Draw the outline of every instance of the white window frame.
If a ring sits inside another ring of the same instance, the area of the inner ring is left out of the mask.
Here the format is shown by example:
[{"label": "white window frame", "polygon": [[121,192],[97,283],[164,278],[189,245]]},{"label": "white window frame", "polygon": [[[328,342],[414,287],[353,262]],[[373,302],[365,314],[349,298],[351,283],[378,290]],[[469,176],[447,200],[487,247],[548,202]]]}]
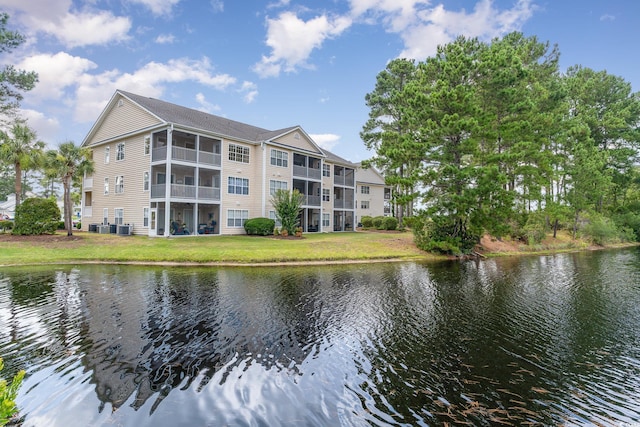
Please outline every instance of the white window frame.
[{"label": "white window frame", "polygon": [[331,165],[327,164],[323,164],[323,177],[330,177],[331,175]]},{"label": "white window frame", "polygon": [[109,193],[109,179],[110,178],[106,177],[104,179],[104,195],[108,195]]},{"label": "white window frame", "polygon": [[235,144],[229,144],[228,149],[228,159],[231,161],[248,164],[250,163],[250,148],[246,146]]},{"label": "white window frame", "polygon": [[228,194],[245,195],[249,195],[249,179],[240,177],[229,176],[228,181],[227,190]]},{"label": "white window frame", "polygon": [[366,210],[370,209],[370,202],[367,200],[362,200],[360,205],[360,209]]},{"label": "white window frame", "polygon": [[109,164],[110,162],[110,146],[106,146],[104,149],[104,164]]},{"label": "white window frame", "polygon": [[269,213],[269,218],[275,221],[275,227],[281,227],[282,225],[278,218],[277,219],[276,213],[274,210],[270,210]]},{"label": "white window frame", "polygon": [[150,147],[151,143],[151,139],[149,135],[144,138],[143,153],[145,156],[149,155],[151,150]]},{"label": "white window frame", "polygon": [[114,208],[114,223],[119,225],[123,225],[124,221],[124,208]]},{"label": "white window frame", "polygon": [[287,168],[288,166],[288,152],[272,148],[270,152],[270,164],[274,166],[282,167]]},{"label": "white window frame", "polygon": [[123,175],[119,175],[115,177],[114,195],[115,194],[123,194],[124,192],[124,177]]},{"label": "white window frame", "polygon": [[322,198],[323,202],[330,202],[331,200],[331,194],[330,189],[323,188],[322,191]]},{"label": "white window frame", "polygon": [[361,189],[361,194],[370,194],[370,186],[368,186],[362,185],[360,191]]},{"label": "white window frame", "polygon": [[144,227],[148,227],[149,226],[150,216],[150,208],[148,207],[143,207],[143,225]]},{"label": "white window frame", "polygon": [[108,223],[108,208],[103,208],[103,225],[107,225]]},{"label": "white window frame", "polygon": [[249,211],[244,209],[227,209],[227,227],[232,228],[243,228],[245,223],[249,218]]},{"label": "white window frame", "polygon": [[288,181],[270,180],[269,184],[269,188],[270,194],[271,196],[275,195],[276,190],[288,190]]},{"label": "white window frame", "polygon": [[144,192],[148,192],[150,189],[150,172],[148,171],[144,171],[143,174],[143,190]]},{"label": "white window frame", "polygon": [[118,142],[116,146],[116,161],[123,161],[125,158],[125,142]]},{"label": "white window frame", "polygon": [[325,227],[330,227],[330,218],[331,218],[329,213],[323,213],[322,216],[322,226]]}]

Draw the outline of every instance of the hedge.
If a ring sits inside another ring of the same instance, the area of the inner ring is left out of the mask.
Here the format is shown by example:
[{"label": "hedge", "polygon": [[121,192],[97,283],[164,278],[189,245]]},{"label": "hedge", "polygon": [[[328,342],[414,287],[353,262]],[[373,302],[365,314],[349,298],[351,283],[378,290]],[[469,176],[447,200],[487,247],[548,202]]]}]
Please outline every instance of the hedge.
[{"label": "hedge", "polygon": [[57,228],[60,221],[60,211],[54,199],[27,198],[16,208],[15,223],[12,233],[18,235],[30,235],[55,234]]},{"label": "hedge", "polygon": [[275,220],[261,217],[258,217],[247,220],[244,225],[244,229],[248,235],[262,235],[264,236],[273,234],[275,226]]}]

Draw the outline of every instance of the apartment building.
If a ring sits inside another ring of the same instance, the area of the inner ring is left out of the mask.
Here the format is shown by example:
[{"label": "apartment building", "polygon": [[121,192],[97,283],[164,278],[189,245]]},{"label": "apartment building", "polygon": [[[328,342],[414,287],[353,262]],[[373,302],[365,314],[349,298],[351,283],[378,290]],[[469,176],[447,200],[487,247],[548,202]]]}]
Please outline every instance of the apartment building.
[{"label": "apartment building", "polygon": [[392,203],[392,190],[390,186],[385,185],[385,179],[374,167],[364,169],[359,162],[356,166],[356,220],[359,224],[363,216],[369,216],[373,217],[382,216],[393,216]]},{"label": "apartment building", "polygon": [[92,149],[95,168],[93,174],[84,178],[82,201],[83,229],[88,230],[106,224],[122,226],[134,234],[157,236],[192,234],[202,235],[243,234],[245,220],[256,217],[276,217],[270,196],[278,189],[298,190],[305,196],[300,222],[304,232],[353,231],[356,225],[356,165],[319,147],[299,125],[277,130],[268,130],[163,101],[117,90],[81,144]]}]

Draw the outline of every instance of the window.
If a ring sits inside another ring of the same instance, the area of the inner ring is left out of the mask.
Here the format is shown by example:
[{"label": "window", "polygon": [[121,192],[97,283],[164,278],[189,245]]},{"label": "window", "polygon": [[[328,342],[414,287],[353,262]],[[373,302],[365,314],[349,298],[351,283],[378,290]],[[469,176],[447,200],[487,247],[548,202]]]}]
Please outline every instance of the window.
[{"label": "window", "polygon": [[144,207],[143,210],[143,225],[144,227],[148,227],[149,225],[149,214],[150,210],[149,207]]},{"label": "window", "polygon": [[246,178],[228,177],[228,193],[232,194],[249,195],[249,180]]},{"label": "window", "polygon": [[194,186],[194,177],[192,176],[185,176],[184,179],[184,185]]},{"label": "window", "polygon": [[123,177],[122,175],[120,176],[116,176],[115,181],[115,188],[114,192],[117,194],[122,194],[124,191],[124,184]]},{"label": "window", "polygon": [[270,210],[269,213],[269,218],[275,221],[275,226],[277,227],[281,227],[282,225],[276,215],[276,212],[272,210]]},{"label": "window", "polygon": [[323,213],[322,216],[322,226],[325,227],[329,227],[330,225],[330,214],[326,213]]},{"label": "window", "polygon": [[328,189],[323,189],[322,192],[322,200],[326,202],[329,202],[330,200],[330,190]]},{"label": "window", "polygon": [[106,146],[104,152],[104,163],[107,164],[110,162],[110,146]]},{"label": "window", "polygon": [[288,167],[288,153],[280,150],[275,149],[271,149],[271,154],[270,161],[271,165],[283,167]]},{"label": "window", "polygon": [[327,164],[323,164],[323,176],[326,177],[330,177],[331,175],[331,166]]},{"label": "window", "polygon": [[104,195],[108,195],[109,193],[109,179],[110,178],[106,177],[104,179]]},{"label": "window", "polygon": [[247,210],[242,210],[228,209],[227,212],[227,226],[235,228],[242,228],[249,215]]},{"label": "window", "polygon": [[124,209],[122,208],[115,208],[114,211],[114,223],[120,225],[124,224],[123,223],[124,217]]},{"label": "window", "polygon": [[282,190],[286,190],[288,189],[288,185],[286,181],[284,181],[270,180],[270,195],[274,195],[276,191],[277,190],[281,189]]},{"label": "window", "polygon": [[108,223],[108,208],[103,208],[103,225],[107,225]]},{"label": "window", "polygon": [[368,186],[361,186],[361,194],[370,194],[370,187]]},{"label": "window", "polygon": [[117,150],[116,155],[116,161],[119,161],[124,160],[125,154],[125,143],[123,142],[121,142],[117,144],[116,149]]},{"label": "window", "polygon": [[143,191],[149,191],[150,185],[150,176],[148,171],[144,171],[146,172],[143,172]]},{"label": "window", "polygon": [[149,155],[150,153],[150,137],[148,136],[144,138],[144,155]]},{"label": "window", "polygon": [[369,209],[370,204],[369,203],[371,202],[367,201],[361,201],[361,209]]},{"label": "window", "polygon": [[244,163],[249,163],[249,147],[241,146],[242,145],[229,144],[229,160]]}]

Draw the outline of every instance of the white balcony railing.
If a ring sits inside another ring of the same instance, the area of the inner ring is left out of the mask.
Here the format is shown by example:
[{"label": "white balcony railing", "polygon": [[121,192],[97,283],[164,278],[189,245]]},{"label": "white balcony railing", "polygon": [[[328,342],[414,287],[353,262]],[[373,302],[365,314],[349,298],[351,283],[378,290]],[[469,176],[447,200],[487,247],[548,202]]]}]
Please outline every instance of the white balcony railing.
[{"label": "white balcony railing", "polygon": [[82,214],[83,214],[83,217],[88,218],[92,217],[92,206],[84,206]]},{"label": "white balcony railing", "polygon": [[88,178],[84,178],[83,184],[83,188],[86,189],[91,189],[93,186],[93,178],[91,177],[86,177]]}]

